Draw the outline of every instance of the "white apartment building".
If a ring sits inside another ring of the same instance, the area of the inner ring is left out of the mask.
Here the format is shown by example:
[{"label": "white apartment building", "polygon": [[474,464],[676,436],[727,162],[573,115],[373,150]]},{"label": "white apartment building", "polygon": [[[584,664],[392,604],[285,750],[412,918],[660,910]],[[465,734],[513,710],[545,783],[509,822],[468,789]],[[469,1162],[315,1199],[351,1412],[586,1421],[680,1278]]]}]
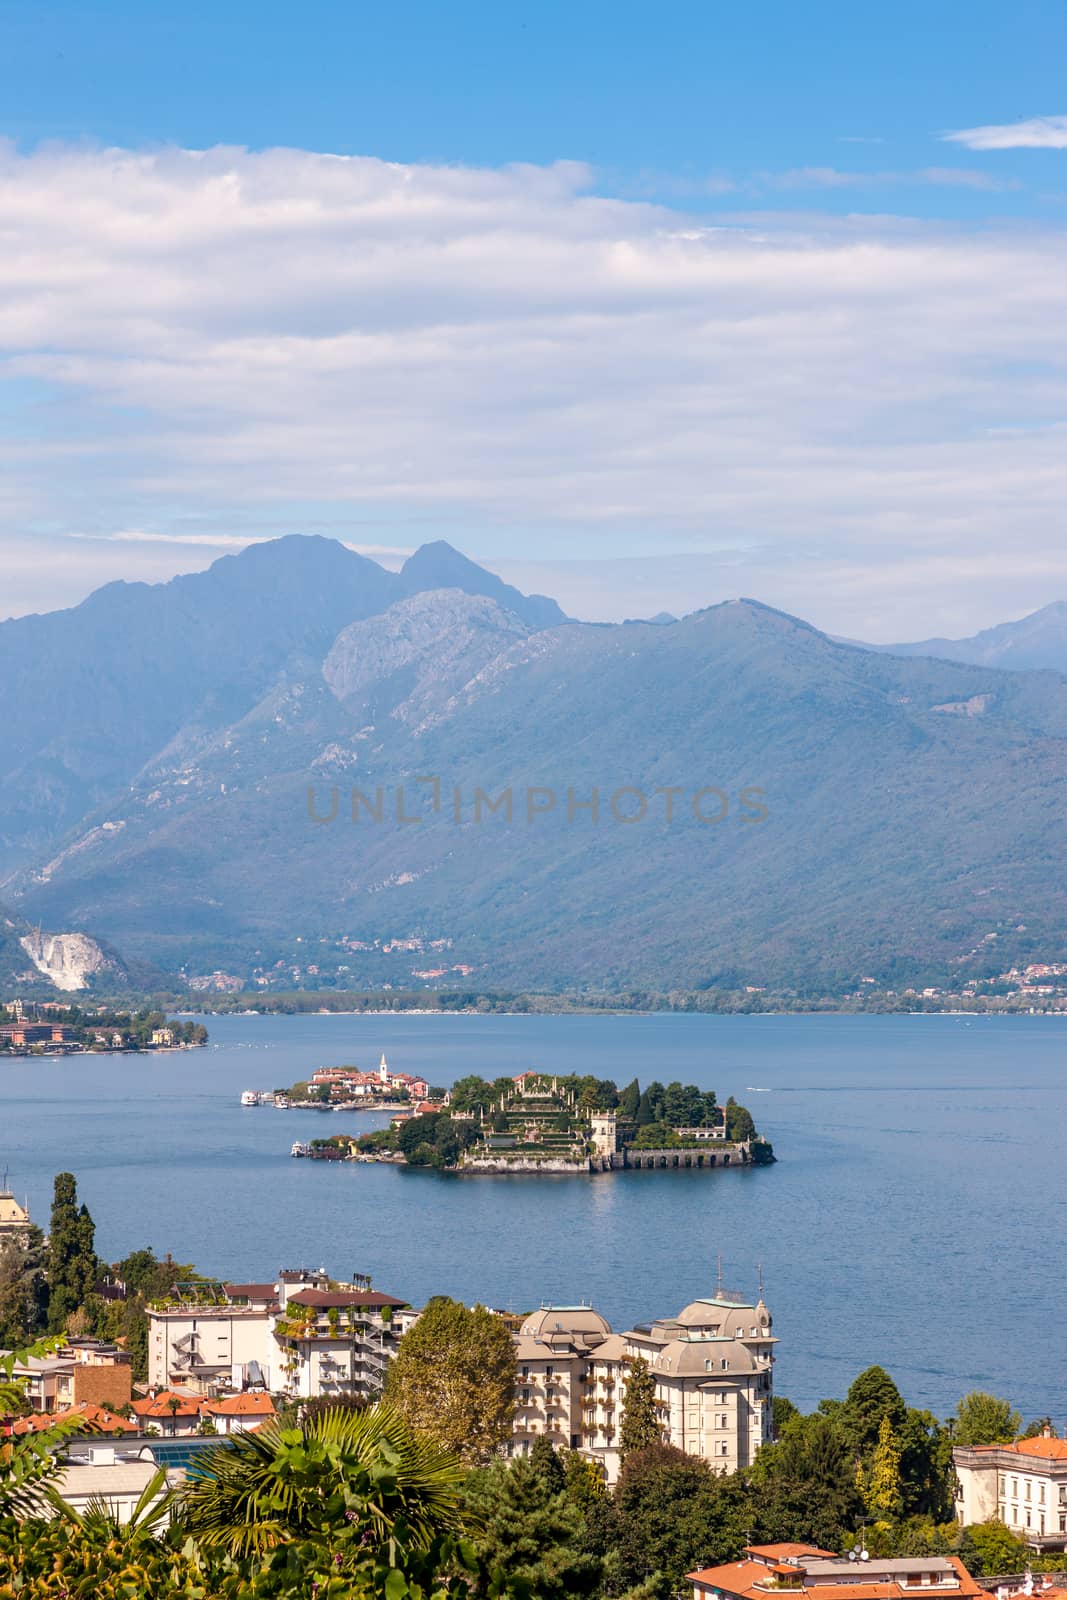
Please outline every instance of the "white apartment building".
[{"label": "white apartment building", "polygon": [[1067,1441],[1049,1434],[1008,1444],[953,1449],[953,1458],[958,1483],[956,1506],[958,1520],[965,1525],[998,1519],[1036,1552],[1067,1550]]},{"label": "white apartment building", "polygon": [[149,1310],[149,1386],[197,1396],[259,1388],[296,1398],[354,1394],[377,1395],[411,1312],[404,1301],[372,1289],[369,1279],[345,1284],[332,1283],[325,1271],[283,1271],[273,1284],[177,1285],[170,1300]]},{"label": "white apartment building", "polygon": [[771,1316],[761,1297],[753,1303],[740,1294],[721,1292],[692,1302],[677,1314],[617,1335],[591,1306],[543,1307],[524,1320],[516,1337],[517,1382],[512,1454],[527,1454],[536,1436],[547,1434],[554,1443],[576,1449],[602,1464],[608,1483],[615,1483],[619,1468],[619,1435],[628,1369],[636,1357],[645,1359],[653,1378],[664,1441],[704,1460],[725,1474],[749,1465],[762,1444],[771,1438],[774,1348]]}]

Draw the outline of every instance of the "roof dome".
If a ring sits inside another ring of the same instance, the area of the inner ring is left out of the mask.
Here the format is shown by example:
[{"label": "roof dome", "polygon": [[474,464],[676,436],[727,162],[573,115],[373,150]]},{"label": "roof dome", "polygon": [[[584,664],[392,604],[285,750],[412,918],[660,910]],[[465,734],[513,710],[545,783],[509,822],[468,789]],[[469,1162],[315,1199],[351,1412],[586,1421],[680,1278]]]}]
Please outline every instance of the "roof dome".
[{"label": "roof dome", "polygon": [[576,1307],[543,1307],[530,1315],[523,1321],[520,1331],[521,1336],[547,1339],[570,1335],[585,1338],[592,1336],[598,1339],[608,1336],[612,1331],[608,1321],[590,1306]]},{"label": "roof dome", "polygon": [[769,1335],[771,1327],[771,1317],[766,1307],[761,1301],[757,1306],[734,1304],[710,1298],[697,1300],[687,1305],[678,1315],[676,1322],[687,1329],[703,1331],[725,1338],[747,1338]]}]

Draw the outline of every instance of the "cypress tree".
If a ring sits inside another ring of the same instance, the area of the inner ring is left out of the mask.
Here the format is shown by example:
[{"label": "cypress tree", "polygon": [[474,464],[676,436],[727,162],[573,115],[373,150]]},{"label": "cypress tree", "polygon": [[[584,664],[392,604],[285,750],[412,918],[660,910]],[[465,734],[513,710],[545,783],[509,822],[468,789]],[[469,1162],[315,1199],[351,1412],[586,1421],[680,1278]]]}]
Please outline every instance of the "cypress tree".
[{"label": "cypress tree", "polygon": [[655,1405],[655,1383],[647,1362],[640,1356],[633,1360],[627,1377],[620,1430],[620,1458],[624,1461],[631,1452],[660,1442],[661,1436]]},{"label": "cypress tree", "polygon": [[52,1332],[63,1332],[70,1316],[84,1305],[95,1284],[97,1272],[94,1223],[86,1206],[78,1207],[76,1181],[71,1173],[56,1174],[48,1245],[49,1327]]},{"label": "cypress tree", "polygon": [[619,1096],[618,1111],[621,1116],[632,1118],[636,1115],[641,1095],[641,1091],[637,1077],[621,1091]]}]

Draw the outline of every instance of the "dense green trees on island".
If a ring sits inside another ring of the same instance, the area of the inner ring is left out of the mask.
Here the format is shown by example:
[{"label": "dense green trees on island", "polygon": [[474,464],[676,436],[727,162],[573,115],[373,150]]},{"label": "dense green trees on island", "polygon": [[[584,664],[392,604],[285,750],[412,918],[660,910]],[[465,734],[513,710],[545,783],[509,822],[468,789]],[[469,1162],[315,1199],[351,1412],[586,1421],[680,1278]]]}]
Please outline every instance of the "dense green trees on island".
[{"label": "dense green trees on island", "polygon": [[373,1155],[390,1152],[403,1157],[408,1166],[447,1169],[461,1165],[465,1152],[507,1161],[507,1135],[515,1147],[513,1155],[528,1162],[548,1157],[579,1160],[594,1152],[592,1118],[599,1113],[613,1113],[619,1150],[713,1152],[712,1130],[725,1146],[745,1145],[743,1158],[760,1165],[774,1161],[772,1145],[758,1137],[751,1113],[732,1098],[721,1108],[714,1092],[675,1081],[666,1085],[654,1080],[643,1091],[637,1078],[620,1090],[614,1081],[589,1075],[526,1074],[524,1081],[505,1076],[491,1081],[472,1074],[456,1081],[446,1101],[395,1127],[368,1134],[354,1142],[357,1153]]}]

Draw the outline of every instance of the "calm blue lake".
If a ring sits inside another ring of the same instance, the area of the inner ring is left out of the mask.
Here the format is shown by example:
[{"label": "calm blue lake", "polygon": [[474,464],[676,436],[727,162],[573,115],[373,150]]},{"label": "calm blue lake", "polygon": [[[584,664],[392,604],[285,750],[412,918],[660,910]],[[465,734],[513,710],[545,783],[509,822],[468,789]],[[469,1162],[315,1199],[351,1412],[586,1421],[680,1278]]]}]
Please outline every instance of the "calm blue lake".
[{"label": "calm blue lake", "polygon": [[[842,1392],[858,1370],[878,1360],[892,1372],[909,1401],[943,1414],[972,1386],[1007,1394],[1025,1414],[1067,1418],[1062,1359],[1067,1318],[1067,1020],[1041,1017],[340,1017],[208,1019],[213,1041],[204,1052],[0,1064],[0,1165],[46,1227],[54,1172],[71,1169],[97,1223],[98,1250],[112,1259],[146,1243],[221,1277],[268,1280],[280,1266],[325,1265],[332,1273],[371,1272],[377,1285],[418,1304],[435,1291],[515,1309],[588,1298],[618,1327],[674,1310],[714,1285],[719,1254],[727,1287],[754,1290],[760,1265],[780,1344],[776,1388],[805,1407]],[[488,1077],[529,1068],[692,1082],[746,1102],[781,1159],[769,1170],[616,1174],[587,1179],[461,1179],[393,1169],[290,1160],[292,1140],[377,1124],[369,1117],[240,1108],[241,1089],[283,1086],[325,1064],[375,1065],[383,1048],[392,1064],[444,1085],[473,1070]]]}]

